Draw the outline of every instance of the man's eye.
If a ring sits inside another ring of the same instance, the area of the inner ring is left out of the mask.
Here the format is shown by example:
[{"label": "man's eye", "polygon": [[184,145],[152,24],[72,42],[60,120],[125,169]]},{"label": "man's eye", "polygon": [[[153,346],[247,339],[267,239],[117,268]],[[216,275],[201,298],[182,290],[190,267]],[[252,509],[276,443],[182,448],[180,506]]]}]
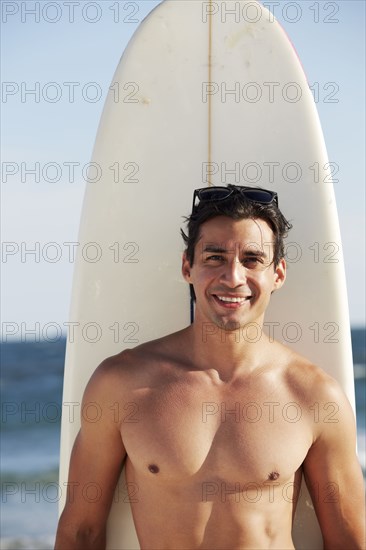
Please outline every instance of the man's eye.
[{"label": "man's eye", "polygon": [[223,256],[219,255],[211,255],[207,257],[206,256],[206,261],[212,261],[217,262],[222,261],[224,260]]},{"label": "man's eye", "polygon": [[246,257],[248,258],[244,258],[243,263],[246,267],[255,267],[261,264],[263,262],[257,257]]}]

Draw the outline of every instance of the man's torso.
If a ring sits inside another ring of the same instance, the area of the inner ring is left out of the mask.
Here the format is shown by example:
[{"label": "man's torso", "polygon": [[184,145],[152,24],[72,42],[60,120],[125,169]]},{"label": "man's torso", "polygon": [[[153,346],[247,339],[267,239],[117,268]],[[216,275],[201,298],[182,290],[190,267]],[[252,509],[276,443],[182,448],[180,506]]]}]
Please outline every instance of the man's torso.
[{"label": "man's torso", "polygon": [[[303,395],[299,378],[299,366],[282,350],[283,361],[278,361],[278,352],[285,348],[277,347],[276,363],[269,361],[262,367],[238,376],[230,381],[222,381],[215,369],[199,370],[187,361],[185,353],[169,353],[169,345],[162,354],[154,344],[128,353],[130,365],[127,386],[125,377],[121,377],[121,393],[129,398],[114,405],[121,425],[121,434],[127,454],[126,472],[131,504],[141,548],[270,548],[292,548],[291,525],[301,480],[301,465],[313,441],[312,408],[307,396]],[[118,396],[118,387],[113,393]]]}]

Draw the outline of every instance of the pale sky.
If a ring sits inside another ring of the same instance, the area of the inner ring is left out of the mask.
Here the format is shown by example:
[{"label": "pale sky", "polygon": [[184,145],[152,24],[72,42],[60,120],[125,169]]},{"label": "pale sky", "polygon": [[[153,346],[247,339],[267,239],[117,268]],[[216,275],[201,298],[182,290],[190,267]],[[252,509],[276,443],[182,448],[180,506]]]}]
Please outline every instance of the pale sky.
[{"label": "pale sky", "polygon": [[[3,247],[2,266],[2,329],[19,337],[22,323],[29,329],[36,324],[58,323],[61,328],[68,319],[73,268],[73,246],[63,244],[76,242],[85,182],[83,167],[89,162],[104,101],[116,67],[127,42],[144,17],[159,1],[108,1],[90,2],[82,0],[78,2],[48,1],[34,2],[2,1],[2,43],[1,66],[2,88],[1,118],[2,144],[2,234]],[[353,326],[365,326],[365,223],[365,176],[364,163],[365,137],[365,30],[365,5],[364,1],[315,2],[311,1],[281,2],[263,2],[277,16],[297,50],[309,82],[314,92],[330,160],[339,166],[335,188],[344,250],[351,322]]]}]

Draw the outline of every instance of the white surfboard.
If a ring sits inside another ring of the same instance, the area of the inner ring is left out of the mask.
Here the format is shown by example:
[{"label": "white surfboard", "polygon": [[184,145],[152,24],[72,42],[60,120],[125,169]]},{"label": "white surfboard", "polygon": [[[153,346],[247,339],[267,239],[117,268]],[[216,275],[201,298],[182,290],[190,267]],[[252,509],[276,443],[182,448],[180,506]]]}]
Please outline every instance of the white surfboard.
[{"label": "white surfboard", "polygon": [[[71,313],[72,331],[67,348],[64,385],[60,478],[61,489],[66,486],[70,454],[79,426],[80,403],[85,386],[94,370],[103,359],[120,351],[183,328],[190,323],[189,290],[180,273],[182,243],[179,230],[183,223],[182,217],[190,212],[193,189],[207,185],[235,184],[260,186],[278,191],[280,207],[294,225],[287,246],[289,271],[285,287],[274,295],[265,322],[266,332],[309,358],[339,381],[354,405],[354,392],[349,322],[342,251],[332,181],[332,166],[328,161],[322,133],[313,99],[300,63],[289,40],[270,12],[254,1],[219,2],[194,0],[165,0],[143,21],[126,49],[115,74],[99,127],[93,157],[95,168],[86,192],[79,236],[80,252],[75,269]],[[108,548],[129,550],[139,548],[131,515],[123,473],[108,522]],[[296,548],[322,548],[321,536],[310,497],[303,486],[293,532]]]}]

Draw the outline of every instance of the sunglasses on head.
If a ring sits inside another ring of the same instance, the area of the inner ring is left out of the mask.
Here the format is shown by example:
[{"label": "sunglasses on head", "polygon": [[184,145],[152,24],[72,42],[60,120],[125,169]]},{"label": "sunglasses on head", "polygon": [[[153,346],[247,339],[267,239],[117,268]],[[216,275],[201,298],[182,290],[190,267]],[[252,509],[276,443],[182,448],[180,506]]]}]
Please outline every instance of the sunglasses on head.
[{"label": "sunglasses on head", "polygon": [[224,200],[228,198],[233,194],[240,194],[250,201],[268,205],[274,202],[278,207],[278,197],[277,193],[266,189],[242,186],[231,185],[230,187],[216,186],[202,188],[194,190],[193,199],[192,210],[202,202],[214,202]]}]

